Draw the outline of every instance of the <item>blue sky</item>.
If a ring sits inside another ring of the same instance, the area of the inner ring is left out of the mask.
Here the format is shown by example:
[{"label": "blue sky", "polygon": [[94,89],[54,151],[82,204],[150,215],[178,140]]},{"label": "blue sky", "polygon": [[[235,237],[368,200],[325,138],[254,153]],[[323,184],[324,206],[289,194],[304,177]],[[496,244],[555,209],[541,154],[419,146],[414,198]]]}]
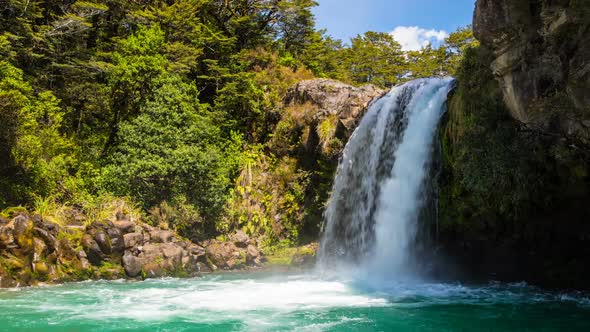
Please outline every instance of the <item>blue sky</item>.
[{"label": "blue sky", "polygon": [[314,9],[317,27],[328,29],[328,34],[343,41],[348,42],[350,38],[368,31],[391,32],[400,26],[394,35],[406,49],[414,49],[428,41],[436,43],[445,36],[444,33],[449,33],[461,26],[471,24],[475,0],[316,0],[320,5]]}]

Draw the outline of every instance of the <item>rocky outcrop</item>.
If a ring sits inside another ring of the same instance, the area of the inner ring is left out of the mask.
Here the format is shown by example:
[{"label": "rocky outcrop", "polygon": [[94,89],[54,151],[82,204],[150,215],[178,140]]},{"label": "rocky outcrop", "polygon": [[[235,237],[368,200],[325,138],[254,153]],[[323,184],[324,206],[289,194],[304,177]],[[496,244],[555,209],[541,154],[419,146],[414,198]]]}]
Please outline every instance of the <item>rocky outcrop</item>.
[{"label": "rocky outcrop", "polygon": [[44,220],[39,216],[30,217],[27,213],[20,212],[10,220],[0,219],[0,287],[16,287],[34,285],[41,282],[55,283],[91,279],[146,278],[169,276],[192,276],[221,269],[237,269],[260,265],[264,259],[256,243],[242,232],[238,232],[227,242],[212,240],[200,245],[181,238],[172,231],[161,229],[136,220],[132,220],[123,214],[118,214],[114,221],[109,220],[91,223],[85,226],[68,225],[63,226]]},{"label": "rocky outcrop", "polygon": [[[244,229],[251,235],[269,243],[287,240],[295,241],[302,238],[315,239],[319,233],[324,205],[328,197],[339,157],[348,139],[371,102],[386,92],[371,85],[357,87],[327,79],[314,79],[301,81],[288,89],[283,101],[283,106],[273,119],[277,121],[272,127],[272,134],[265,147],[264,156],[258,156],[256,161],[243,170],[238,179],[236,189],[228,205],[225,223],[232,229]],[[256,247],[237,242],[236,246],[246,248],[249,253],[245,259],[252,262]],[[222,253],[228,249],[220,245],[216,250],[219,257],[228,257]]]},{"label": "rocky outcrop", "polygon": [[346,129],[353,130],[371,101],[387,92],[373,85],[367,85],[360,87],[356,87],[337,81],[329,79],[314,79],[312,80],[305,80],[298,83],[289,90],[284,100],[286,105],[292,105],[296,104],[303,105],[307,103],[317,107],[317,111],[314,115],[314,120],[320,120],[325,118],[330,115],[335,115]]},{"label": "rocky outcrop", "polygon": [[[328,160],[332,163],[336,163],[345,144],[372,101],[384,95],[387,91],[370,84],[359,87],[354,86],[330,79],[314,79],[301,81],[289,89],[284,99],[284,104],[288,111],[283,117],[282,122],[289,121],[294,124],[291,129],[291,133],[295,132],[295,137],[291,134],[292,140],[303,144],[303,150],[298,151],[302,154],[302,161],[311,169],[315,169],[313,163],[319,159]],[[275,132],[276,136],[284,140],[284,132]],[[296,151],[277,151],[290,154],[296,153]],[[271,145],[276,148],[282,146],[280,143]],[[279,123],[278,130],[282,129]]]},{"label": "rocky outcrop", "polygon": [[484,47],[492,51],[495,58],[491,67],[503,90],[504,99],[514,118],[531,128],[570,139],[585,144],[590,143],[590,96],[587,92],[590,88],[590,2],[569,0],[477,0],[473,26],[475,35]]}]

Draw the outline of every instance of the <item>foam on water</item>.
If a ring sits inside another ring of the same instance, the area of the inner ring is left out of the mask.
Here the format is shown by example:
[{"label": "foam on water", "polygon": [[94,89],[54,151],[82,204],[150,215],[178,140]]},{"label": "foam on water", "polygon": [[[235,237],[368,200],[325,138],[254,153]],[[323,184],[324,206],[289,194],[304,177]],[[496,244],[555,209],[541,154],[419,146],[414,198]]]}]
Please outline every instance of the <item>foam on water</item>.
[{"label": "foam on water", "polygon": [[246,277],[237,279],[215,276],[198,279],[179,280],[175,279],[152,280],[141,283],[124,283],[108,282],[70,284],[66,286],[48,287],[24,290],[16,297],[0,298],[0,308],[7,306],[15,306],[28,311],[44,313],[49,317],[55,317],[48,323],[58,323],[70,319],[77,320],[84,319],[100,321],[106,321],[114,319],[125,319],[139,321],[167,321],[177,319],[196,322],[235,320],[244,321],[250,324],[272,326],[275,320],[274,315],[298,311],[314,311],[334,308],[383,306],[387,304],[387,299],[377,296],[362,294],[343,282],[322,280],[306,275],[288,277],[256,279]]},{"label": "foam on water", "polygon": [[18,327],[33,330],[42,330],[48,326],[78,330],[98,330],[107,331],[137,328],[152,330],[158,326],[168,326],[170,330],[194,330],[196,326],[204,329],[269,331],[290,330],[318,331],[333,330],[351,330],[393,323],[406,324],[402,318],[411,313],[419,316],[438,308],[461,308],[481,313],[480,308],[520,308],[535,306],[560,307],[569,306],[583,313],[590,313],[588,298],[576,293],[563,294],[547,292],[521,284],[491,284],[480,287],[472,287],[459,284],[412,282],[392,282],[376,289],[358,280],[325,280],[313,275],[266,276],[257,274],[228,274],[192,279],[164,279],[141,282],[90,282],[26,289],[17,292],[0,291],[0,330]]}]

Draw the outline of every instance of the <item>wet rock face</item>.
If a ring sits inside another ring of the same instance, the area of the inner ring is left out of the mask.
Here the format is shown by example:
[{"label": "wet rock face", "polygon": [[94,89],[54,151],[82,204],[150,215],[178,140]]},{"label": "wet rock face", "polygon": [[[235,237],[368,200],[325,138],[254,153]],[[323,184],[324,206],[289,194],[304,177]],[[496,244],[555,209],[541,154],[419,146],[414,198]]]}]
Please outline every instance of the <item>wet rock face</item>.
[{"label": "wet rock face", "polygon": [[590,96],[587,92],[590,88],[590,1],[553,0],[549,1],[531,0],[477,0],[473,26],[475,35],[484,48],[491,50],[495,57],[491,67],[502,88],[505,101],[514,118],[533,128],[558,134],[579,140],[586,144],[590,142]]}]

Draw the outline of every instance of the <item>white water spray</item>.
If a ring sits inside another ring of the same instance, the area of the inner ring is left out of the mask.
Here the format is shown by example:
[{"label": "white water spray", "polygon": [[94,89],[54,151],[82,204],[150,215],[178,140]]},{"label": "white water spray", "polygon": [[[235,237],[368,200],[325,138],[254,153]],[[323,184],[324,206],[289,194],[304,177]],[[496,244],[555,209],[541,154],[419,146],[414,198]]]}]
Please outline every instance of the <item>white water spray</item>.
[{"label": "white water spray", "polygon": [[447,95],[452,85],[452,78],[432,78],[416,80],[394,88],[385,96],[372,105],[351,137],[345,148],[337,173],[332,193],[325,215],[326,226],[319,254],[319,266],[324,267],[339,264],[359,266],[372,279],[411,276],[415,270],[411,249],[415,240],[420,209],[425,205],[422,194],[432,153],[432,143],[439,119],[443,113]]}]

